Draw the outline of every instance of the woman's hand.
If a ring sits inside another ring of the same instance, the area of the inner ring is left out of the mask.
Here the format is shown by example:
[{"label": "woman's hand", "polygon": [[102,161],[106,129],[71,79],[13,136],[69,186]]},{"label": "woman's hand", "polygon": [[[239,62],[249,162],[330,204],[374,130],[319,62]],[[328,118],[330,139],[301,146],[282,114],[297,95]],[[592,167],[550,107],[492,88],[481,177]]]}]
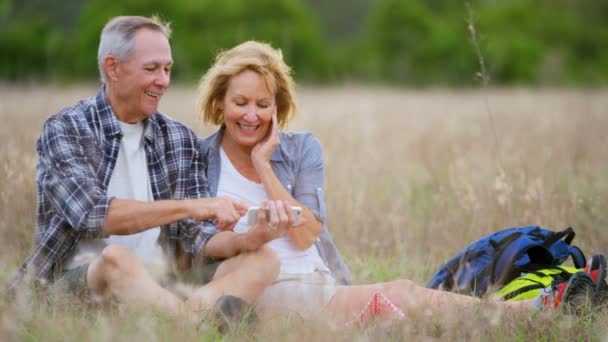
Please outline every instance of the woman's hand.
[{"label": "woman's hand", "polygon": [[247,232],[251,237],[252,245],[250,246],[250,250],[255,250],[266,243],[275,239],[286,235],[288,231],[293,225],[294,219],[289,202],[282,200],[270,200],[261,204],[256,224]]},{"label": "woman's hand", "polygon": [[251,156],[253,164],[259,175],[263,171],[264,167],[270,167],[270,159],[274,151],[279,144],[280,141],[279,134],[276,106],[272,117],[272,121],[267,134],[265,138],[256,144],[252,150]]}]

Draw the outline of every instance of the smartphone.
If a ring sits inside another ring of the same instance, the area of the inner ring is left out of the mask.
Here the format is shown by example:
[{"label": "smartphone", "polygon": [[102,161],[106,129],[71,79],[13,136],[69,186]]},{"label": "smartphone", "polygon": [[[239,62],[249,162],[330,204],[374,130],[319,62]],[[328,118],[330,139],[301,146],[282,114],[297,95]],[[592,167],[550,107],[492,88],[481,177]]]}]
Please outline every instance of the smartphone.
[{"label": "smartphone", "polygon": [[[253,226],[257,221],[258,215],[260,208],[256,206],[252,206],[254,207],[249,207],[247,215],[247,223],[249,226]],[[294,219],[294,221],[293,225],[298,225],[300,222],[300,218],[302,210],[302,208],[298,206],[292,206],[291,208]]]}]

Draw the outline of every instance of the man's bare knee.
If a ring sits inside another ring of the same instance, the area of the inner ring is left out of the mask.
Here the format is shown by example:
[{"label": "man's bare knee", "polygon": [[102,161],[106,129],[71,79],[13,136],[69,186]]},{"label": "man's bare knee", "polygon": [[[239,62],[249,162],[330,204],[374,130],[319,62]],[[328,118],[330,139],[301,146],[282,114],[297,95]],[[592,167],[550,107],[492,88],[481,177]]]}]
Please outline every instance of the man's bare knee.
[{"label": "man's bare knee", "polygon": [[137,272],[143,265],[137,257],[125,248],[119,245],[110,245],[105,247],[100,256],[90,265],[90,269],[87,276],[88,280],[102,279],[109,287],[113,281],[124,278]]}]

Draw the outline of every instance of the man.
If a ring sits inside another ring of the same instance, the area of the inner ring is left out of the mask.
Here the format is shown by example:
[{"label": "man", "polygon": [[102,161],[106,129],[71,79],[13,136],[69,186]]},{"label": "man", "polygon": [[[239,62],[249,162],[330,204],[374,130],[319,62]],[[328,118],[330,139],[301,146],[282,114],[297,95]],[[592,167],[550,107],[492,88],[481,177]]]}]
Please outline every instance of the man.
[{"label": "man", "polygon": [[[98,55],[98,62],[103,85],[96,96],[82,101],[49,118],[37,143],[39,158],[37,169],[38,204],[35,249],[25,262],[12,288],[27,274],[40,282],[60,282],[72,291],[102,302],[113,296],[123,303],[153,306],[172,313],[182,313],[210,307],[224,295],[251,303],[276,276],[279,266],[277,257],[263,244],[284,234],[292,222],[291,211],[285,211],[283,202],[268,202],[268,222],[263,214],[248,234],[236,234],[230,230],[247,209],[245,204],[229,198],[209,198],[202,159],[198,152],[196,136],[188,128],[157,111],[160,99],[169,85],[172,60],[169,42],[170,28],[155,18],[133,17],[118,17],[109,21],[102,31]],[[190,267],[200,275],[195,281],[200,287],[184,301],[160,285],[146,267],[165,255],[180,271]]]}]

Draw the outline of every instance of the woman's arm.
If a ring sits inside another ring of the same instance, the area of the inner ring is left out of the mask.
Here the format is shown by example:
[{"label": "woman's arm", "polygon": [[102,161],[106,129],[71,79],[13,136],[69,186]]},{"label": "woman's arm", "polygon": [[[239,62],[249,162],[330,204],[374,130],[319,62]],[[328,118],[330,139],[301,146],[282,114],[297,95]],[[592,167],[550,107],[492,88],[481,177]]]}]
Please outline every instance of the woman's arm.
[{"label": "woman's arm", "polygon": [[290,205],[302,207],[302,219],[300,224],[288,230],[287,234],[297,248],[303,250],[307,249],[315,242],[321,231],[322,225],[315,217],[309,209],[304,205],[291,196],[274,173],[269,163],[268,165],[263,167],[263,171],[257,170],[263,184],[269,199],[276,200],[280,199],[289,202]]},{"label": "woman's arm", "polygon": [[274,200],[284,200],[293,206],[298,206],[302,207],[302,219],[299,225],[290,229],[287,234],[297,248],[303,250],[307,249],[315,242],[321,231],[323,225],[316,218],[307,206],[298,201],[288,192],[275,174],[270,163],[270,158],[273,152],[280,144],[277,118],[275,111],[270,133],[268,137],[255,146],[252,152],[252,160],[255,168],[263,184],[269,199]]}]

